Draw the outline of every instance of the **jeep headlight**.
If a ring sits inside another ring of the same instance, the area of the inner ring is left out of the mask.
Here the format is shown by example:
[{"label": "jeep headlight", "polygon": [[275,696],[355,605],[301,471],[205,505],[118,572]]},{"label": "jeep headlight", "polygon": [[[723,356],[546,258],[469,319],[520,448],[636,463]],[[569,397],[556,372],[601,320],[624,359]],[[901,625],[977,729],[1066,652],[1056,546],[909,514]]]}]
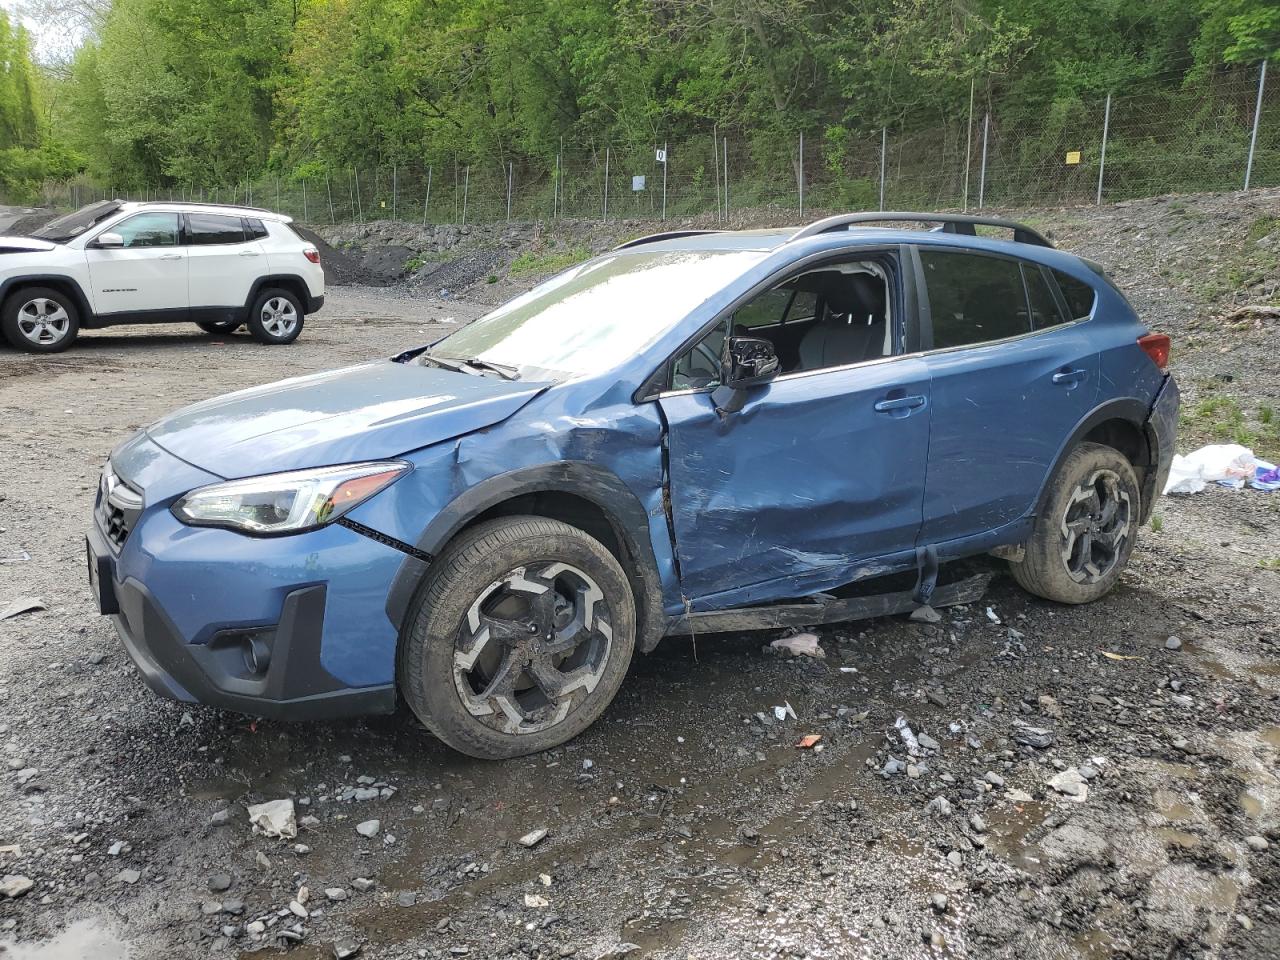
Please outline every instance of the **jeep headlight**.
[{"label": "jeep headlight", "polygon": [[402,460],[360,463],[265,475],[206,486],[187,493],[173,505],[172,512],[183,524],[225,528],[252,535],[265,536],[301,533],[331,523],[388,486],[412,468]]}]

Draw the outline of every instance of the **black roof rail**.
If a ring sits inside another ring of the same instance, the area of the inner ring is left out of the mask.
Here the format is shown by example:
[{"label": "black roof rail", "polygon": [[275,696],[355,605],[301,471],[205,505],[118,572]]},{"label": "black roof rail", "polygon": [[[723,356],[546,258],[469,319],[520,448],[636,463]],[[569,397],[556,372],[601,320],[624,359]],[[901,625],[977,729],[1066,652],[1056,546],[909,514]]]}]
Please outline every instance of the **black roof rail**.
[{"label": "black roof rail", "polygon": [[1052,248],[1053,244],[1037,231],[1023,224],[1000,218],[958,214],[907,212],[864,212],[837,215],[815,221],[792,235],[788,242],[825,233],[846,229],[852,225],[882,222],[915,222],[938,223],[942,232],[976,236],[975,227],[980,225],[1004,228],[1013,231],[1013,240],[1017,242]]},{"label": "black roof rail", "polygon": [[158,200],[134,201],[137,205],[167,204],[185,206],[216,208],[232,208],[240,210],[249,210],[276,215],[276,212],[266,208],[238,204],[216,203],[181,200]]},{"label": "black roof rail", "polygon": [[637,238],[618,245],[612,250],[617,251],[645,244],[691,236],[721,233],[721,230],[691,229],[692,230],[671,231],[654,234]]}]

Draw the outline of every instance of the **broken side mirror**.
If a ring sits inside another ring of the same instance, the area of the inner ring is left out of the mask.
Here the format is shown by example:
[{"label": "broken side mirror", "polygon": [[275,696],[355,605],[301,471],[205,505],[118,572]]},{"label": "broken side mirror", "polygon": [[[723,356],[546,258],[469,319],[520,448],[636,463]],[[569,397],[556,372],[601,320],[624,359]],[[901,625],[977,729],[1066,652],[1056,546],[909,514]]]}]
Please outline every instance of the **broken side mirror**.
[{"label": "broken side mirror", "polygon": [[727,340],[722,361],[721,386],[711,395],[717,411],[722,415],[739,412],[745,404],[747,397],[747,388],[768,382],[778,374],[779,362],[772,342],[765,339],[740,336],[732,336]]}]

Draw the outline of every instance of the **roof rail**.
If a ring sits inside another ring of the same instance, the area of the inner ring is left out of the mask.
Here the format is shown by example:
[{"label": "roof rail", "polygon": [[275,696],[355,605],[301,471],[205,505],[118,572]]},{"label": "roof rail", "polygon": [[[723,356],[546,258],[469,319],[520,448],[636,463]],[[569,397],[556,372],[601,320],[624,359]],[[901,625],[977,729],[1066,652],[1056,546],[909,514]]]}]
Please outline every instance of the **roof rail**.
[{"label": "roof rail", "polygon": [[276,212],[266,208],[237,204],[216,203],[179,200],[149,200],[145,201],[135,201],[138,205],[169,204],[185,206],[216,208],[232,208],[240,210],[250,210],[263,213],[274,214]]},{"label": "roof rail", "polygon": [[1052,248],[1053,244],[1037,231],[1023,224],[1000,218],[969,215],[913,212],[864,212],[837,215],[815,221],[792,235],[787,242],[845,229],[853,225],[882,222],[919,222],[938,223],[942,232],[974,236],[978,225],[998,227],[1012,230],[1016,242]]},{"label": "roof rail", "polygon": [[692,236],[720,233],[724,231],[717,230],[693,229],[692,230],[670,231],[641,237],[623,243],[612,249],[616,252],[621,250],[645,244]]}]

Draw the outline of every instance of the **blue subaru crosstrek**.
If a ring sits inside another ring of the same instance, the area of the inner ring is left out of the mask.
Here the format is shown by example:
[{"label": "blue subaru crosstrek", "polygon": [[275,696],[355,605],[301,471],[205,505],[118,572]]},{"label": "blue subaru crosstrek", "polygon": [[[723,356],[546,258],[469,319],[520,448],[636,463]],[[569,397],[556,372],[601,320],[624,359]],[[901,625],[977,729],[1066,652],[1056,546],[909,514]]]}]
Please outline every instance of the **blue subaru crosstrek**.
[{"label": "blue subaru crosstrek", "polygon": [[[614,698],[635,651],[649,652],[666,633],[822,623],[974,598],[944,580],[959,558],[995,553],[1027,591],[1063,603],[1091,602],[1114,587],[1170,470],[1179,393],[1166,368],[1169,338],[1150,333],[1098,266],[1061,251],[1025,225],[976,217],[893,213],[839,215],[798,230],[676,232],[640,239],[569,270],[435,343],[383,360],[253,388],[187,407],[144,429],[113,452],[102,476],[87,552],[92,589],[149,686],[166,696],[274,718],[322,718],[394,711],[400,696],[439,739],[473,756],[499,759],[545,749],[582,732]],[[1013,231],[1012,240],[979,235],[977,226]],[[927,231],[869,223],[941,223]]]}]

